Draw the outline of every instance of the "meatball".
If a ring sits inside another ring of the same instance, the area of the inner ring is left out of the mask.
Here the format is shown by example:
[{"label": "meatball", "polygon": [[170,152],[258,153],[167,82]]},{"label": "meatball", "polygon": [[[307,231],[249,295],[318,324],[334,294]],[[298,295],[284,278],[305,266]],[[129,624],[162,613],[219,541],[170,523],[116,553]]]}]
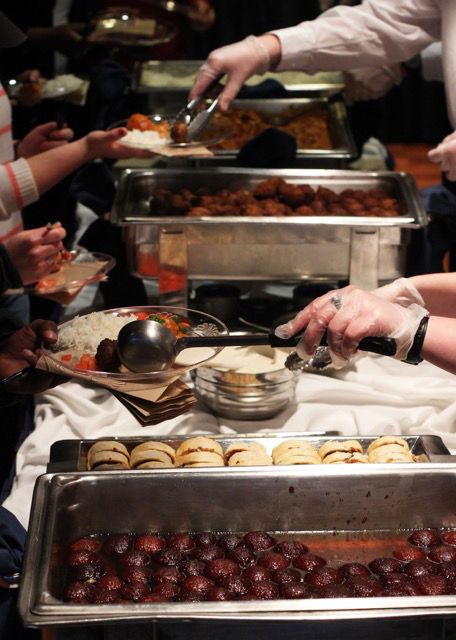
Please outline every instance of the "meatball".
[{"label": "meatball", "polygon": [[272,551],[266,553],[259,559],[258,564],[270,570],[284,569],[289,566],[290,560],[283,555],[283,554]]},{"label": "meatball", "polygon": [[270,571],[266,568],[262,566],[256,565],[246,568],[244,571],[243,576],[252,582],[266,581],[270,579]]},{"label": "meatball", "polygon": [[306,572],[310,572],[326,564],[326,560],[321,557],[315,555],[310,553],[304,553],[299,556],[293,560],[293,565],[297,568],[302,570]]},{"label": "meatball", "polygon": [[255,551],[260,551],[268,549],[274,546],[275,541],[270,535],[265,532],[259,531],[254,531],[247,533],[244,537],[244,541],[247,547]]},{"label": "meatball", "polygon": [[183,122],[179,121],[175,121],[171,127],[170,131],[170,135],[173,142],[178,144],[186,142],[188,133],[188,129],[187,125]]},{"label": "meatball", "polygon": [[413,532],[408,538],[408,542],[413,545],[422,548],[427,548],[434,545],[439,544],[441,541],[440,535],[436,532],[431,530],[422,529]]},{"label": "meatball", "polygon": [[143,551],[147,553],[152,554],[157,553],[163,549],[165,545],[165,541],[163,537],[155,534],[149,534],[140,536],[135,540],[134,547],[137,550]]},{"label": "meatball", "polygon": [[294,210],[294,215],[299,216],[313,216],[315,215],[315,211],[308,205],[301,205]]},{"label": "meatball", "polygon": [[249,594],[254,595],[258,599],[262,600],[277,599],[279,596],[279,591],[278,586],[274,583],[270,581],[258,581],[251,584],[249,588]]},{"label": "meatball", "polygon": [[117,350],[117,340],[113,340],[106,338],[99,343],[95,356],[97,367],[100,371],[115,372],[119,370],[121,363]]},{"label": "meatball", "polygon": [[279,177],[275,176],[267,179],[257,184],[253,191],[253,195],[258,198],[272,198],[277,195],[278,190],[280,186],[285,184],[284,180]]},{"label": "meatball", "polygon": [[281,200],[288,205],[293,208],[299,207],[301,205],[305,204],[310,200],[306,200],[306,193],[302,189],[300,185],[297,185],[284,183],[279,186],[278,193]]},{"label": "meatball", "polygon": [[232,560],[225,558],[216,558],[207,564],[204,572],[206,576],[217,582],[221,581],[228,576],[239,575],[241,570],[239,564],[238,564]]}]

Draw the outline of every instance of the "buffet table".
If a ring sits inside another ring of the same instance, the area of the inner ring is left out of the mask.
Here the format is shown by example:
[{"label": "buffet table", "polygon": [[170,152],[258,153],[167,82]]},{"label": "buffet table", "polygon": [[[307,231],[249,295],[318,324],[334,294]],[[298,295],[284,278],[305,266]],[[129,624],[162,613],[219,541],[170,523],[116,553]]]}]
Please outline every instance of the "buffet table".
[{"label": "buffet table", "polygon": [[354,364],[340,371],[322,374],[302,373],[297,385],[296,403],[272,419],[263,421],[236,421],[214,416],[198,405],[190,412],[155,426],[141,427],[129,411],[107,390],[71,381],[36,397],[35,417],[36,429],[23,443],[17,455],[17,473],[12,492],[3,505],[15,515],[23,526],[27,528],[33,489],[36,478],[46,472],[51,443],[59,440],[104,438],[112,436],[180,436],[198,433],[211,434],[339,431],[344,436],[391,434],[414,435],[426,434],[440,436],[452,453],[456,453],[456,377],[425,362],[415,367],[382,356],[368,355],[359,358]]}]

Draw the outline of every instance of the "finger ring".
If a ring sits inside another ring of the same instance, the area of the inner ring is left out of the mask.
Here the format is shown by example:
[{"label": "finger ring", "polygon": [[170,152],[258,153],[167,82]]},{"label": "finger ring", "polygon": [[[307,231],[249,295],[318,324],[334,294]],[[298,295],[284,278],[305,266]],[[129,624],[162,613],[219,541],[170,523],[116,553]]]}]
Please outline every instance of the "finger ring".
[{"label": "finger ring", "polygon": [[334,306],[337,310],[340,310],[342,306],[342,300],[338,293],[336,293],[331,296],[331,301]]}]

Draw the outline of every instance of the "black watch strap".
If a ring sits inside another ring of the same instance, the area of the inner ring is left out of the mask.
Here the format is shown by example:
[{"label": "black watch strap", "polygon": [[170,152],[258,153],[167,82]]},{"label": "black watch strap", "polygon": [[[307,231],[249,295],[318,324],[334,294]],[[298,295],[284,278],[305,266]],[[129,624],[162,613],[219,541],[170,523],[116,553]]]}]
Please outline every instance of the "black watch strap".
[{"label": "black watch strap", "polygon": [[424,360],[420,356],[423,345],[427,329],[429,318],[428,314],[422,318],[415,335],[413,343],[406,357],[403,362],[410,364],[418,364]]}]

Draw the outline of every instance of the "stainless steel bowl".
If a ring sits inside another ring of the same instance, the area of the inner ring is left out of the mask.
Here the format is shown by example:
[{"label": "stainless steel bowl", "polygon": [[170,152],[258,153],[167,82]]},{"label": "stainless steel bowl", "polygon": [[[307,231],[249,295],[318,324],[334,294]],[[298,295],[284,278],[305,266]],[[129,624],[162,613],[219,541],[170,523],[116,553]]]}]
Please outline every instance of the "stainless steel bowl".
[{"label": "stainless steel bowl", "polygon": [[285,368],[271,372],[258,374],[237,373],[224,371],[211,367],[201,367],[192,371],[195,395],[200,400],[216,415],[234,419],[249,420],[260,420],[270,418],[279,413],[294,399],[297,375]]}]

